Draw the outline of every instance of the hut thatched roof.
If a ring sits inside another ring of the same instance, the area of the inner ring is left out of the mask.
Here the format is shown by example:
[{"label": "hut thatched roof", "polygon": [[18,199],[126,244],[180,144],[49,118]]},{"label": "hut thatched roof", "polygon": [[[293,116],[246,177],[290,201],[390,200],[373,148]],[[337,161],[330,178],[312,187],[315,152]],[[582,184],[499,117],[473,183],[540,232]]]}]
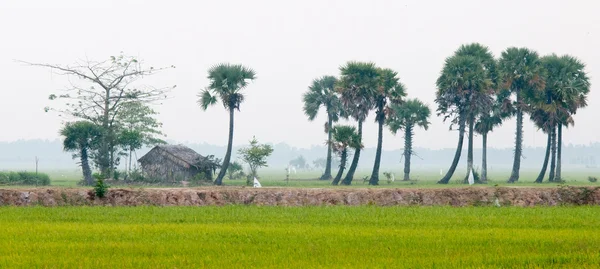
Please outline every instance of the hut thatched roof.
[{"label": "hut thatched roof", "polygon": [[[177,159],[185,163],[190,166],[196,166],[196,167],[200,164],[204,162],[211,161],[206,157],[202,156],[190,148],[183,145],[158,145],[153,148],[149,153],[153,151],[158,151],[162,154],[168,154]],[[150,154],[146,154],[138,160],[143,163],[151,160],[147,160]]]}]

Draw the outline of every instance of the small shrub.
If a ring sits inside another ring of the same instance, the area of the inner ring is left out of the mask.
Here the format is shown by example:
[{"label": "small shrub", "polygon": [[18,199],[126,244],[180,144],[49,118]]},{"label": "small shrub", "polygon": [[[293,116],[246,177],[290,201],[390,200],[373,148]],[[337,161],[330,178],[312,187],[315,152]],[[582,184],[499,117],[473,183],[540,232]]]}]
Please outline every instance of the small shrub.
[{"label": "small shrub", "polygon": [[113,177],[111,177],[115,180],[119,180],[121,174],[122,173],[117,170],[114,170],[113,173]]},{"label": "small shrub", "polygon": [[590,177],[592,176],[588,177],[588,181],[592,183],[594,183],[598,181],[597,177]]},{"label": "small shrub", "polygon": [[94,188],[94,192],[97,198],[104,198],[107,191],[109,187],[102,179],[98,179]]}]

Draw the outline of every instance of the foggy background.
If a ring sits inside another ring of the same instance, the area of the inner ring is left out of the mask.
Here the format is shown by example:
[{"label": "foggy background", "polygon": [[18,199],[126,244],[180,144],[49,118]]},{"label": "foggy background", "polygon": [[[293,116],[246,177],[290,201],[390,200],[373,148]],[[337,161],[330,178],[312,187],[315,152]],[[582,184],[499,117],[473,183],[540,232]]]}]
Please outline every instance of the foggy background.
[{"label": "foggy background", "polygon": [[[257,71],[257,78],[246,90],[247,97],[236,116],[234,145],[244,145],[254,134],[259,141],[278,145],[284,143],[295,152],[276,147],[274,154],[294,157],[301,153],[312,163],[310,149],[324,157],[324,113],[311,123],[302,112],[302,96],[313,79],[325,75],[339,75],[338,67],[349,61],[371,61],[382,67],[395,69],[406,86],[409,98],[418,98],[435,110],[435,83],[444,62],[461,44],[479,42],[489,47],[496,57],[509,46],[526,47],[536,50],[542,55],[553,53],[574,55],[586,63],[592,86],[588,107],[575,114],[575,127],[563,131],[565,164],[569,164],[569,155],[587,157],[598,153],[599,146],[587,153],[576,152],[599,141],[597,116],[600,111],[600,94],[595,90],[600,70],[600,4],[595,1],[365,1],[327,1],[323,0],[285,1],[267,0],[245,1],[151,1],[1,0],[0,5],[0,81],[2,86],[0,104],[0,170],[13,160],[32,160],[34,155],[48,154],[48,158],[71,160],[69,153],[61,153],[58,132],[64,120],[55,113],[44,113],[43,107],[54,104],[47,99],[49,94],[58,93],[68,85],[68,80],[45,69],[26,66],[13,60],[58,64],[70,64],[81,59],[103,60],[120,53],[139,57],[146,66],[158,67],[175,65],[176,69],[170,70],[145,78],[142,83],[158,87],[177,85],[163,105],[155,106],[169,142],[196,145],[199,154],[223,156],[227,140],[228,114],[219,104],[204,113],[196,103],[197,95],[208,83],[206,76],[209,67],[221,62],[240,63]],[[413,145],[422,152],[432,152],[430,164],[442,163],[449,165],[452,155],[435,151],[456,147],[457,133],[448,131],[449,125],[433,114],[429,131],[417,130]],[[491,165],[512,162],[515,122],[513,118],[488,136],[488,147],[505,151],[489,151]],[[540,167],[544,150],[533,150],[545,146],[546,135],[534,128],[526,116],[524,132],[525,153],[524,167],[529,161]],[[403,139],[401,135],[394,136],[385,130],[383,166],[399,163]],[[364,142],[367,152],[376,145],[377,130],[372,112],[364,127]],[[370,169],[373,157],[365,153],[359,168]],[[481,138],[476,136],[475,147],[481,148]],[[414,158],[416,166],[421,160]]]}]

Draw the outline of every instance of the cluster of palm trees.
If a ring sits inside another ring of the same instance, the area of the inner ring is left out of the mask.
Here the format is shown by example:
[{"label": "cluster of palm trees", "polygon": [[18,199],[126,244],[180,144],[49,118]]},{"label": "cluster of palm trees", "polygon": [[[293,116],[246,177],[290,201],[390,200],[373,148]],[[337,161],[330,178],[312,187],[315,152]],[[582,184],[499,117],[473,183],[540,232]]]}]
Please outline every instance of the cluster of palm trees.
[{"label": "cluster of palm trees", "polygon": [[[487,47],[477,43],[461,45],[446,61],[436,84],[437,115],[450,123],[450,129],[457,128],[459,137],[455,155],[447,174],[437,182],[446,185],[454,173],[460,159],[465,133],[467,133],[467,174],[464,181],[472,174],[478,184],[487,182],[487,135],[509,118],[516,117],[516,129],[514,163],[508,183],[518,182],[522,150],[523,118],[526,113],[537,127],[548,135],[546,155],[540,174],[535,182],[542,182],[550,161],[550,181],[561,181],[561,150],[562,128],[574,125],[573,117],[579,108],[585,107],[590,85],[583,63],[575,57],[551,55],[540,57],[537,52],[526,48],[508,48],[496,59]],[[322,107],[328,116],[324,128],[327,135],[327,162],[321,180],[333,179],[332,184],[351,185],[363,146],[362,140],[363,124],[371,110],[375,113],[375,120],[378,125],[378,137],[375,160],[369,181],[369,185],[378,185],[384,126],[388,127],[392,133],[403,132],[405,140],[404,157],[405,161],[404,180],[410,180],[410,164],[414,131],[416,127],[428,128],[430,112],[428,106],[416,99],[406,99],[406,91],[396,72],[390,69],[377,67],[373,62],[348,62],[340,68],[340,77],[326,76],[315,79],[303,96],[303,109],[309,120],[314,120]],[[214,184],[221,185],[230,162],[233,138],[234,112],[239,109],[244,97],[242,91],[255,76],[255,71],[241,65],[221,64],[209,69],[210,85],[200,94],[199,103],[202,108],[206,109],[220,100],[230,114],[229,138],[227,150],[222,167]],[[482,169],[480,175],[473,170],[473,133],[481,134],[483,143]],[[340,157],[340,167],[334,179],[332,176],[332,156],[335,152]],[[333,125],[341,119],[353,119],[358,126]],[[352,154],[352,161],[346,172],[347,161]]]},{"label": "cluster of palm trees", "polygon": [[[447,173],[438,183],[447,184],[452,176],[459,161],[465,133],[468,127],[467,172],[465,182],[470,174],[474,173],[476,182],[485,183],[487,179],[487,166],[486,162],[487,134],[502,123],[506,119],[516,116],[516,130],[513,168],[508,182],[513,183],[519,180],[520,161],[522,156],[523,117],[526,113],[538,128],[548,134],[548,140],[545,160],[540,173],[535,182],[542,182],[547,168],[549,155],[552,154],[549,181],[561,181],[561,154],[562,126],[567,127],[574,124],[573,117],[578,109],[586,106],[586,100],[590,87],[589,80],[585,72],[585,65],[579,60],[569,55],[559,56],[553,54],[541,57],[534,51],[527,48],[509,48],[502,52],[500,58],[496,59],[486,46],[476,43],[461,46],[452,56],[448,57],[437,81],[436,103],[438,104],[437,114],[444,116],[444,120],[449,120],[452,127],[457,125],[459,133],[458,145],[454,159]],[[473,172],[473,132],[481,133],[483,140],[483,149],[481,177]]]},{"label": "cluster of palm trees", "polygon": [[[303,97],[304,105],[303,109],[309,120],[314,120],[320,108],[324,108],[327,115],[327,121],[325,125],[325,131],[328,135],[327,143],[328,147],[326,168],[320,179],[327,180],[332,179],[331,168],[332,151],[340,157],[340,166],[338,172],[332,182],[333,185],[350,185],[354,177],[363,146],[362,142],[363,124],[370,112],[375,111],[375,120],[378,125],[378,139],[374,164],[369,181],[369,185],[378,185],[383,141],[383,133],[384,125],[388,126],[393,133],[403,129],[405,133],[405,180],[410,180],[410,157],[412,153],[412,137],[415,126],[428,127],[429,108],[417,99],[406,100],[405,86],[400,82],[397,72],[390,69],[377,67],[374,63],[356,62],[349,62],[340,68],[340,77],[326,76],[315,79]],[[345,125],[332,125],[341,118],[352,119],[357,122],[357,127]],[[352,161],[344,178],[342,178],[350,154],[349,149],[354,149]]]}]

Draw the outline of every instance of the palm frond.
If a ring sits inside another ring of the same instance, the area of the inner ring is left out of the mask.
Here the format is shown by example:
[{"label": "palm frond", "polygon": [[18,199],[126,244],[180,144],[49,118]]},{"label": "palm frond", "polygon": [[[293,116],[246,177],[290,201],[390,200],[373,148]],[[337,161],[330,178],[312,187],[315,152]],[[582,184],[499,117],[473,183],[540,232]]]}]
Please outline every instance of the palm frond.
[{"label": "palm frond", "polygon": [[199,95],[198,103],[203,110],[207,110],[208,107],[215,104],[217,101],[217,97],[214,95],[210,93],[212,92],[208,89],[204,89]]}]

